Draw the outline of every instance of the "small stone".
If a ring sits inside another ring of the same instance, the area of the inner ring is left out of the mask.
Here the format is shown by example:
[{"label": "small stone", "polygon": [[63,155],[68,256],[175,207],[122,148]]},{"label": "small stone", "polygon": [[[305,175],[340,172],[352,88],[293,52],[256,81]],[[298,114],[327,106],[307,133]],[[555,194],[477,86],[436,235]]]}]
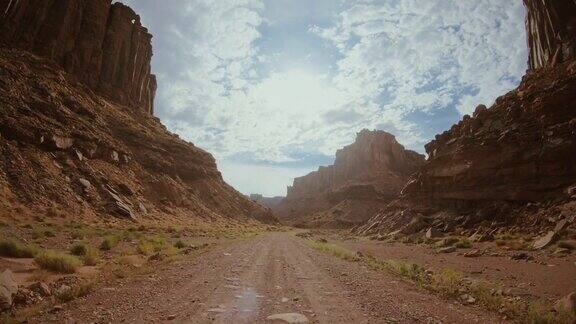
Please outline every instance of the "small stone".
[{"label": "small stone", "polygon": [[272,321],[275,320],[279,320],[288,323],[307,323],[309,322],[306,316],[302,314],[296,313],[284,313],[282,314],[276,314],[268,316],[267,319]]},{"label": "small stone", "polygon": [[168,315],[167,318],[168,321],[171,321],[176,319],[176,315]]},{"label": "small stone", "polygon": [[89,190],[92,186],[90,182],[90,181],[87,180],[83,178],[79,178],[78,181],[82,186],[83,186],[84,190]]},{"label": "small stone", "polygon": [[63,308],[64,307],[60,305],[56,305],[52,308],[52,312],[57,313],[55,312],[60,312]]}]

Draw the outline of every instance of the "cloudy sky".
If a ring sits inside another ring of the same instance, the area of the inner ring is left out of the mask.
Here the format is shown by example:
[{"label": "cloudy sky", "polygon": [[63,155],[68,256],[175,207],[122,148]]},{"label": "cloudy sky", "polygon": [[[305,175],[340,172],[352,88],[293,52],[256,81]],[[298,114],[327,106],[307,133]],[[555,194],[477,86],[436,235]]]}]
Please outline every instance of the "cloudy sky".
[{"label": "cloudy sky", "polygon": [[336,149],[353,142],[356,132],[364,128],[385,130],[394,134],[406,147],[422,152],[424,144],[482,103],[490,105],[496,97],[515,87],[524,73],[527,59],[524,26],[524,9],[520,1],[486,0],[124,0],[141,15],[143,24],[152,31],[154,48],[153,69],[159,80],[155,113],[169,129],[214,154],[225,179],[242,192],[282,196],[293,178],[332,162]]}]

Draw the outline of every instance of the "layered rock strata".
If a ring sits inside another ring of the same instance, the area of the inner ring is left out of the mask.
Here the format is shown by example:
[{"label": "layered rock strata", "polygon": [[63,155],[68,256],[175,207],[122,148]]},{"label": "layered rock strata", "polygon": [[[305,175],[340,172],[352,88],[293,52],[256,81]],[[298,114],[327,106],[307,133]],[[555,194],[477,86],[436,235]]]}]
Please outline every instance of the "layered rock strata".
[{"label": "layered rock strata", "polygon": [[[285,219],[293,219],[297,218],[301,221],[311,214],[329,210],[346,200],[364,201],[363,205],[368,206],[367,201],[373,201],[381,204],[395,198],[398,194],[410,175],[417,170],[424,162],[424,156],[406,149],[398,143],[393,135],[383,131],[375,131],[363,130],[357,134],[355,142],[337,151],[334,165],[323,167],[305,176],[294,179],[293,186],[287,188],[287,196],[281,203],[273,208],[277,214]],[[346,212],[354,203],[348,202],[333,212],[339,216],[345,215],[345,222],[349,225],[362,221],[368,213],[362,212],[362,207],[354,208],[355,212],[351,214]],[[327,221],[331,216],[325,216]]]},{"label": "layered rock strata", "polygon": [[518,88],[498,98],[490,109],[480,104],[471,116],[467,115],[458,123],[426,145],[429,160],[410,180],[402,192],[402,197],[368,221],[359,231],[363,233],[381,233],[401,229],[414,222],[447,231],[463,226],[499,227],[521,222],[526,231],[529,225],[538,228],[549,219],[557,219],[558,215],[565,217],[560,211],[575,198],[576,169],[576,58],[574,50],[576,9],[576,1],[525,0],[529,58],[529,69]]},{"label": "layered rock strata", "polygon": [[152,37],[146,28],[141,25],[139,16],[130,8],[120,3],[111,4],[111,0],[0,0],[0,39],[5,45],[27,50],[57,63],[66,71],[97,92],[123,105],[152,114],[154,97],[157,85],[155,76],[151,74]]}]

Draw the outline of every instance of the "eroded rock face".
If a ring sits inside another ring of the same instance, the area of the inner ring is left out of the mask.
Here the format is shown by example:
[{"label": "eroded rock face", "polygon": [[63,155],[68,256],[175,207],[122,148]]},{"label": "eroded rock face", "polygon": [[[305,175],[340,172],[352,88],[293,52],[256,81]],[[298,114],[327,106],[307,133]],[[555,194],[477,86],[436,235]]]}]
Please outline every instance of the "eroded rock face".
[{"label": "eroded rock face", "polygon": [[[467,115],[459,122],[427,144],[428,161],[410,180],[402,191],[402,195],[356,230],[360,234],[381,235],[404,229],[414,218],[428,219],[432,226],[446,233],[465,228],[491,236],[495,230],[507,227],[520,231],[542,232],[541,228],[550,228],[549,219],[572,204],[573,194],[571,189],[576,183],[576,71],[575,38],[576,0],[524,0],[527,10],[526,24],[530,59],[528,71],[518,88],[498,98],[492,107],[478,106],[472,116]],[[543,247],[553,239],[553,234],[543,240]]]},{"label": "eroded rock face", "polygon": [[418,153],[408,150],[398,143],[393,135],[383,131],[375,131],[363,130],[357,134],[356,142],[337,151],[334,165],[319,168],[318,170],[300,178],[295,178],[293,185],[287,189],[287,199],[291,199],[317,195],[347,185],[372,183],[378,191],[395,195],[399,190],[407,177],[418,169],[424,162],[424,157]]},{"label": "eroded rock face", "polygon": [[457,124],[425,146],[430,159],[417,175],[411,180],[403,191],[406,196],[434,201],[475,202],[500,200],[524,202],[544,200],[562,196],[568,186],[576,182],[576,73],[576,65],[568,62],[553,68],[539,70],[526,75],[518,88],[497,99],[495,104],[489,109],[479,105],[472,117],[467,115]]},{"label": "eroded rock face", "polygon": [[[424,162],[424,156],[412,151],[407,150],[397,142],[394,136],[384,131],[375,131],[363,130],[357,134],[356,142],[337,151],[334,165],[319,168],[319,170],[302,177],[294,179],[293,186],[289,187],[287,197],[273,209],[279,217],[296,222],[295,225],[309,223],[305,226],[320,226],[330,223],[330,227],[347,227],[352,226],[363,221],[384,204],[397,196],[410,175],[416,171]],[[310,224],[310,218],[316,218],[315,225]],[[315,213],[314,217],[307,217]]]},{"label": "eroded rock face", "polygon": [[529,69],[535,69],[547,66],[553,66],[559,63],[576,58],[576,0],[524,0],[527,14],[526,17],[526,24],[529,53]]},{"label": "eroded rock face", "polygon": [[27,0],[11,1],[1,0],[0,5],[0,40],[9,46],[27,50],[54,61],[85,84],[101,94],[117,102],[148,113],[153,114],[153,102],[156,89],[156,78],[151,73],[150,63],[152,55],[151,36],[145,27],[141,25],[139,16],[130,8],[120,3],[111,4],[111,0]]}]

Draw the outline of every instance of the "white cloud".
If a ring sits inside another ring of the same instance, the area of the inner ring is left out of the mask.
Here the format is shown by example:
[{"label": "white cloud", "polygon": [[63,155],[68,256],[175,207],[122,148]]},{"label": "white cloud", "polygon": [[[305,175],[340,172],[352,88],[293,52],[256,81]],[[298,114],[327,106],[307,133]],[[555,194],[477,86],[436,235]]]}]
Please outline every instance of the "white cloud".
[{"label": "white cloud", "polygon": [[[270,163],[297,162],[305,156],[332,155],[340,147],[351,142],[361,128],[383,128],[395,134],[403,145],[422,151],[422,146],[440,130],[428,127],[427,119],[438,118],[447,130],[460,114],[471,112],[480,103],[489,104],[499,95],[514,87],[525,70],[526,60],[523,7],[520,1],[482,0],[407,0],[387,1],[353,0],[344,1],[318,0],[313,3],[308,0],[173,0],[160,6],[156,0],[129,1],[155,36],[153,69],[160,79],[156,107],[159,116],[169,128],[216,155],[225,178],[244,192],[257,191],[280,195],[293,176],[302,175],[306,168],[261,167],[259,161]],[[259,172],[266,177],[252,178],[246,172]]]}]

